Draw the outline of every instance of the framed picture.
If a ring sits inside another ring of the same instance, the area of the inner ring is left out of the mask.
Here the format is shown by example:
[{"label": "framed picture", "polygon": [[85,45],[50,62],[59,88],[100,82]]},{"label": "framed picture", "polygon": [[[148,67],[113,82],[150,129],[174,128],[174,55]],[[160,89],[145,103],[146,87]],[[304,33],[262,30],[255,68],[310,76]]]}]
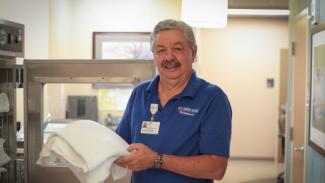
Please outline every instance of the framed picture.
[{"label": "framed picture", "polygon": [[321,24],[314,28],[312,32],[312,59],[311,80],[311,84],[310,117],[310,123],[309,144],[317,151],[325,157],[325,24]]},{"label": "framed picture", "polygon": [[120,59],[126,60],[130,59],[135,60],[139,59],[140,60],[153,60],[153,56],[150,47],[150,32],[93,32],[93,59]]}]

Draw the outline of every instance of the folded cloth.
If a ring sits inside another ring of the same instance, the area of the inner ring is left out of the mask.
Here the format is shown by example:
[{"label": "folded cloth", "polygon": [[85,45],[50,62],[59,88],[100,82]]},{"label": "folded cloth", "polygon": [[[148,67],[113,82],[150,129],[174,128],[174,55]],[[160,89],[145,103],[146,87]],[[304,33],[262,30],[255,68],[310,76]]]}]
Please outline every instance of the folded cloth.
[{"label": "folded cloth", "polygon": [[8,97],[6,93],[0,93],[0,112],[9,112],[9,101]]},{"label": "folded cloth", "polygon": [[[10,161],[11,160],[9,156],[5,153],[3,146],[3,145],[5,141],[5,139],[1,138],[0,139],[0,167],[4,165]],[[1,170],[3,170],[2,168]]]},{"label": "folded cloth", "polygon": [[51,134],[41,150],[40,156],[37,162],[38,165],[45,166],[60,162],[72,170],[72,171],[82,183],[96,183],[103,182],[111,173],[114,180],[124,177],[127,173],[127,169],[119,166],[113,163],[119,156],[130,154],[127,151],[128,144],[119,136],[113,131],[97,122],[89,120],[78,120],[69,124],[65,127]]}]

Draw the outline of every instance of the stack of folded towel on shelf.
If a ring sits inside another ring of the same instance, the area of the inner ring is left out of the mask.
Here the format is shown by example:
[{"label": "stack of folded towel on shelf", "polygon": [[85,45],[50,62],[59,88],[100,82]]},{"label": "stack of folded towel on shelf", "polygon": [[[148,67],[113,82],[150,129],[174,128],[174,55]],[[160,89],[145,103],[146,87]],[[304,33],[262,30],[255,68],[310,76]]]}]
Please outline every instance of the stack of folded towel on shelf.
[{"label": "stack of folded towel on shelf", "polygon": [[5,139],[1,138],[0,139],[0,181],[1,179],[1,172],[6,172],[7,170],[6,168],[2,167],[4,165],[10,161],[11,160],[9,156],[5,153],[3,146],[3,145],[5,141]]},{"label": "stack of folded towel on shelf", "polygon": [[7,94],[3,93],[0,93],[0,112],[9,112],[9,100]]},{"label": "stack of folded towel on shelf", "polygon": [[[6,139],[0,138],[0,180],[1,178],[1,172],[6,172],[7,170],[3,167],[1,167],[10,161],[10,157],[6,154],[4,150],[3,145]],[[9,101],[8,97],[6,93],[0,93],[0,113],[9,112],[10,108]]]}]

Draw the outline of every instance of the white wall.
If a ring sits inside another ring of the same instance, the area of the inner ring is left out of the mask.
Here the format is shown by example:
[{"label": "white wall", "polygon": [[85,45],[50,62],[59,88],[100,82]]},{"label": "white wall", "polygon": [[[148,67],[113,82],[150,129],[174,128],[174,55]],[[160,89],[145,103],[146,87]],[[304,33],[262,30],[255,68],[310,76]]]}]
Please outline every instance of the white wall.
[{"label": "white wall", "polygon": [[20,23],[25,25],[25,58],[30,59],[43,59],[48,57],[48,32],[49,28],[48,27],[49,23],[48,8],[48,0],[30,0],[26,1],[16,0],[0,0],[0,18]]},{"label": "white wall", "polygon": [[[288,31],[286,19],[251,18],[228,18],[228,25],[226,29],[200,29],[199,59],[197,66],[198,74],[204,78],[220,86],[227,94],[230,100],[233,111],[233,132],[231,146],[231,156],[236,157],[274,158],[276,153],[278,109],[278,96],[280,48],[286,48],[288,43]],[[271,88],[266,87],[266,78],[275,78],[275,87]]]},{"label": "white wall", "polygon": [[[48,27],[49,23],[48,18],[48,0],[30,0],[26,1],[18,0],[0,0],[0,18],[15,22],[20,23],[25,25],[25,54],[24,58],[31,59],[44,59],[48,58],[48,43],[49,45],[48,36]],[[23,89],[17,89],[17,121],[24,122],[23,111]],[[22,63],[22,59],[17,59],[20,64]]]},{"label": "white wall", "polygon": [[180,10],[181,5],[179,0],[96,0],[80,0],[76,1],[70,0],[50,0],[50,58],[80,58],[87,59],[92,58],[92,32],[100,31],[107,32],[111,31],[114,32],[150,32],[158,21],[169,18],[180,19]]}]

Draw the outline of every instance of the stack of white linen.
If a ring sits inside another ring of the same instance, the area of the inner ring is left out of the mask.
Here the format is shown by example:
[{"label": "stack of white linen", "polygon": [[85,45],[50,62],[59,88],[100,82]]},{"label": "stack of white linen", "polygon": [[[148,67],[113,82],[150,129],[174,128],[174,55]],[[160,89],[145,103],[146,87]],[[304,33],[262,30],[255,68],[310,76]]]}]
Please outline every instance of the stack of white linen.
[{"label": "stack of white linen", "polygon": [[6,169],[2,167],[4,165],[10,161],[11,160],[9,156],[8,156],[4,150],[3,145],[5,143],[5,139],[1,138],[0,139],[0,175],[1,173],[1,172],[6,171]]},{"label": "stack of white linen", "polygon": [[127,150],[128,144],[113,131],[95,121],[87,120],[79,120],[71,123],[65,127],[51,134],[41,150],[40,156],[37,162],[38,165],[45,166],[60,162],[72,170],[72,171],[82,183],[99,183],[104,181],[111,173],[114,180],[124,177],[127,173],[127,169],[119,166],[113,163],[119,156],[128,154]]},{"label": "stack of white linen", "polygon": [[6,93],[0,93],[0,112],[9,112],[10,108],[9,110],[10,106],[8,97]]}]

